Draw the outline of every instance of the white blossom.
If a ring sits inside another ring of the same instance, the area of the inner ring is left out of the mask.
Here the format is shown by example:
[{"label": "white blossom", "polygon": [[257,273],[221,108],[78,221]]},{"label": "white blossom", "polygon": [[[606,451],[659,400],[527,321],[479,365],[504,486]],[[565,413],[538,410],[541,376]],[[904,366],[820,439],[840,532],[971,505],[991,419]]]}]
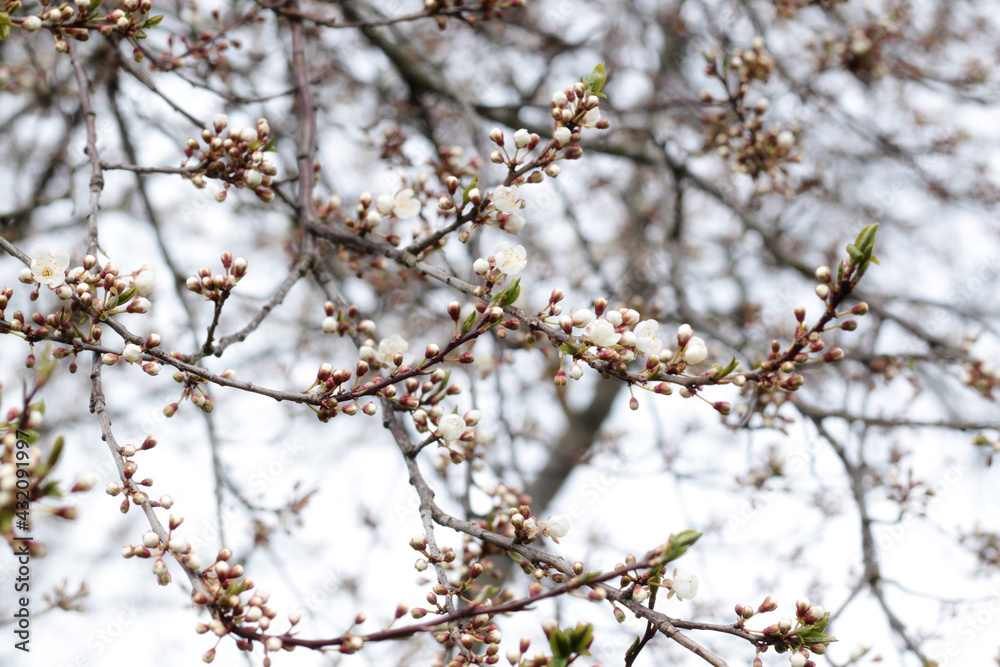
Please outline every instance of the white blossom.
[{"label": "white blossom", "polygon": [[526,265],[526,251],[522,245],[512,246],[502,241],[494,247],[493,253],[496,263],[497,269],[502,273],[509,276],[515,275],[524,269]]},{"label": "white blossom", "polygon": [[574,311],[572,317],[573,326],[577,328],[585,327],[595,319],[595,313],[589,309],[579,309]]},{"label": "white blossom", "polygon": [[791,148],[795,142],[794,134],[788,130],[782,130],[777,137],[777,143],[780,148]]},{"label": "white blossom", "polygon": [[122,355],[127,361],[134,363],[139,360],[142,350],[140,346],[130,343],[124,347]]},{"label": "white blossom", "polygon": [[66,279],[65,270],[69,263],[69,253],[63,249],[52,254],[46,246],[37,245],[32,248],[31,275],[35,282],[54,288],[64,284]]},{"label": "white blossom", "polygon": [[394,205],[392,210],[396,217],[402,220],[410,219],[419,215],[421,208],[421,204],[419,200],[414,197],[414,191],[408,188],[403,190],[396,195]]},{"label": "white blossom", "polygon": [[568,127],[561,126],[554,131],[553,136],[557,146],[561,147],[564,146],[570,142],[572,134]]},{"label": "white blossom", "polygon": [[660,324],[655,320],[646,320],[640,322],[635,326],[634,331],[637,339],[635,347],[638,352],[643,353],[655,353],[661,346],[661,341],[655,336]]},{"label": "white blossom", "polygon": [[526,222],[524,217],[518,214],[510,214],[505,223],[504,224],[504,230],[512,234],[516,234],[522,230]]},{"label": "white blossom", "polygon": [[478,275],[484,275],[489,272],[489,263],[486,259],[482,258],[478,258],[473,264],[473,271]]},{"label": "white blossom", "polygon": [[384,215],[391,213],[395,205],[395,198],[391,195],[386,193],[378,196],[376,199],[376,207],[379,212]]},{"label": "white blossom", "polygon": [[699,584],[697,576],[688,571],[677,571],[673,577],[672,590],[678,600],[691,599],[697,595]]},{"label": "white blossom", "polygon": [[322,329],[324,333],[331,334],[337,331],[338,324],[337,319],[331,316],[323,318],[322,325]]},{"label": "white blossom", "polygon": [[585,126],[593,126],[601,119],[601,113],[599,107],[594,107],[586,112],[582,120],[581,124]]},{"label": "white blossom", "polygon": [[405,354],[408,350],[408,342],[400,335],[396,334],[380,341],[378,347],[375,357],[380,363],[387,365],[392,365],[394,356],[398,353]]},{"label": "white blossom", "polygon": [[607,311],[604,316],[612,325],[616,327],[621,326],[623,322],[623,318],[622,314],[618,311]]},{"label": "white blossom", "polygon": [[525,129],[523,128],[516,131],[513,138],[514,139],[514,143],[517,148],[522,148],[526,146],[530,141],[530,133]]},{"label": "white blossom", "polygon": [[263,176],[261,172],[255,169],[249,169],[244,176],[244,181],[247,186],[254,189],[262,183]]},{"label": "white blossom", "polygon": [[682,344],[686,341],[690,339],[693,334],[693,330],[689,324],[682,324],[678,329],[677,335],[678,341]]},{"label": "white blossom", "polygon": [[465,431],[467,426],[465,420],[456,414],[449,414],[442,417],[438,423],[438,433],[446,442],[451,442],[459,439]]},{"label": "white blossom", "polygon": [[531,517],[524,521],[523,526],[527,539],[533,539],[541,534],[542,530],[538,527],[537,523],[533,517]]},{"label": "white blossom", "polygon": [[597,346],[607,347],[616,344],[622,336],[614,331],[614,326],[606,319],[596,320],[586,327],[584,336]]},{"label": "white blossom", "polygon": [[150,269],[144,268],[134,277],[134,285],[137,291],[140,295],[145,296],[155,290],[157,284],[155,273]]},{"label": "white blossom", "polygon": [[552,95],[551,101],[554,105],[558,107],[562,107],[566,105],[568,101],[567,97],[563,91],[558,91]]},{"label": "white blossom", "polygon": [[38,16],[32,15],[25,18],[22,23],[22,28],[29,32],[34,32],[38,30],[42,27],[42,20]]},{"label": "white blossom", "polygon": [[518,197],[519,199],[519,190],[518,186],[508,186],[500,185],[492,192],[492,198],[495,206],[498,211],[506,213],[510,213],[519,208]]},{"label": "white blossom", "polygon": [[548,533],[551,537],[556,539],[564,537],[568,532],[570,528],[570,519],[564,515],[555,515],[549,517],[546,523]]},{"label": "white blossom", "polygon": [[805,656],[800,653],[795,653],[789,657],[791,667],[803,667],[806,665],[807,659]]},{"label": "white blossom", "polygon": [[684,352],[684,359],[687,364],[692,365],[696,365],[702,363],[707,357],[707,347],[703,339],[696,337],[692,337],[688,342]]}]

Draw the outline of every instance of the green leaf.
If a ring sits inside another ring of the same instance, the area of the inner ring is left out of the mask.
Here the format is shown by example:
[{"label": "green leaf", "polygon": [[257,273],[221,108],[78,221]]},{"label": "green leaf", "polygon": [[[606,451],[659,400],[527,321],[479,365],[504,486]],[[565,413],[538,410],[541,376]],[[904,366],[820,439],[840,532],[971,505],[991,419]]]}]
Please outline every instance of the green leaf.
[{"label": "green leaf", "polygon": [[104,0],[91,0],[89,8],[89,12],[93,12],[103,5]]},{"label": "green leaf", "polygon": [[597,64],[587,78],[587,88],[589,92],[596,95],[600,94],[602,88],[606,80],[606,70],[603,62]]},{"label": "green leaf", "polygon": [[64,440],[63,436],[58,436],[53,444],[52,450],[50,452],[45,464],[48,469],[52,469],[57,463],[62,453],[64,445]]},{"label": "green leaf", "polygon": [[478,187],[478,174],[467,187],[463,191],[463,206],[469,202],[469,194],[471,190]]},{"label": "green leaf", "polygon": [[0,12],[0,40],[4,40],[10,35],[11,29],[11,20],[9,14],[5,11]]},{"label": "green leaf", "polygon": [[266,144],[262,150],[264,152],[276,152],[275,146],[276,144],[277,138],[276,136],[271,138],[271,140]]},{"label": "green leaf", "polygon": [[875,241],[877,236],[878,222],[864,227],[859,234],[854,244],[855,245],[864,252],[869,254],[873,251]]},{"label": "green leaf", "polygon": [[557,628],[552,630],[549,636],[550,646],[553,652],[553,656],[557,658],[570,658],[570,643],[564,632]]},{"label": "green leaf", "polygon": [[687,530],[675,535],[671,535],[664,551],[664,564],[668,563],[680,557],[702,536],[701,532],[693,530]]},{"label": "green leaf", "polygon": [[593,626],[588,624],[577,627],[569,631],[570,647],[573,654],[585,656],[590,655],[589,646],[593,639]]},{"label": "green leaf", "polygon": [[739,364],[734,355],[731,360],[724,368],[717,364],[717,368],[712,374],[714,378],[721,378],[726,376],[738,367]]},{"label": "green leaf", "polygon": [[520,294],[520,278],[516,278],[496,297],[495,301],[501,308],[512,304],[516,301]]},{"label": "green leaf", "polygon": [[142,23],[139,27],[139,29],[144,29],[151,28],[156,26],[164,19],[164,15],[157,15],[149,18]]},{"label": "green leaf", "polygon": [[461,329],[461,334],[463,335],[467,333],[471,330],[477,319],[479,315],[478,311],[473,310],[466,319],[463,323]]}]

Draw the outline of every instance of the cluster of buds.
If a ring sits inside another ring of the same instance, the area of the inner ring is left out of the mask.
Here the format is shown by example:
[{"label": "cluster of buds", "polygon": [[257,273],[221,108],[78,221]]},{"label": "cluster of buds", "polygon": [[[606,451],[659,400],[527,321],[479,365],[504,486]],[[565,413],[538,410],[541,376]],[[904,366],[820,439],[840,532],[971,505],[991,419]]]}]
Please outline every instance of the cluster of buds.
[{"label": "cluster of buds", "polygon": [[1000,383],[1000,370],[992,363],[976,359],[972,359],[963,363],[960,375],[960,382],[974,389],[989,400],[996,400],[995,391]]},{"label": "cluster of buds", "polygon": [[[178,401],[169,404],[163,408],[163,414],[168,418],[173,417],[179,408],[179,404],[188,398],[192,404],[208,414],[214,410],[214,403],[206,390],[207,379],[185,372],[176,372],[173,376],[174,381],[184,385],[181,396]],[[227,368],[219,376],[230,381],[236,377],[235,371]],[[172,357],[180,359],[180,352],[171,352]]]},{"label": "cluster of buds", "polygon": [[370,334],[375,330],[375,324],[371,320],[363,319],[355,322],[359,312],[357,305],[351,305],[346,308],[338,309],[333,302],[327,301],[324,305],[325,316],[321,324],[322,331],[326,334],[335,334],[341,336],[351,333]]},{"label": "cluster of buds", "polygon": [[[122,274],[112,262],[99,269],[95,256],[87,255],[80,266],[69,268],[69,254],[64,251],[51,252],[43,246],[34,246],[30,268],[21,269],[18,281],[34,287],[29,299],[38,300],[40,286],[47,286],[64,303],[60,309],[47,315],[36,311],[28,318],[20,311],[14,312],[9,322],[0,323],[0,333],[13,333],[32,343],[52,337],[77,338],[94,345],[100,342],[102,329],[99,323],[121,313],[147,313],[151,306],[148,297],[156,287],[156,274],[146,266],[130,274]],[[103,359],[105,364],[114,364],[123,356],[130,362],[139,362],[141,352],[159,344],[159,336],[151,334],[143,347],[130,343],[121,354],[107,353]],[[75,352],[58,347],[52,354],[57,360],[71,355],[70,372],[76,372]],[[14,292],[5,287],[0,293],[0,319],[6,319],[5,309]],[[158,362],[150,361],[141,365],[148,374],[155,375],[160,371]],[[35,356],[29,353],[26,363],[29,368],[34,366]]]},{"label": "cluster of buds", "polygon": [[[364,232],[369,232],[380,226],[384,218],[392,218],[400,220],[406,220],[419,216],[422,206],[418,194],[411,188],[404,188],[394,194],[386,193],[375,197],[369,192],[363,192],[359,197],[355,209],[357,218],[345,218],[344,222],[348,228]],[[339,196],[334,207],[332,198],[325,208],[321,205],[318,212],[321,217],[327,216],[333,211],[340,208]],[[401,241],[398,236],[390,234],[385,237],[396,247]]]},{"label": "cluster of buds", "polygon": [[[751,105],[746,98],[752,81],[766,83],[775,66],[774,58],[766,51],[763,40],[758,37],[753,40],[751,48],[746,50],[737,49],[727,58],[714,53],[706,55],[706,73],[719,81],[725,92],[724,99],[717,99],[707,92],[701,95],[702,101],[708,104],[721,104],[719,108],[705,111],[702,119],[705,127],[704,150],[715,150],[721,157],[732,160],[732,171],[749,175],[755,179],[766,174],[777,188],[783,182],[787,164],[797,162],[802,158],[795,153],[802,130],[797,124],[786,126],[774,123],[765,128],[764,118],[770,107],[770,99],[761,95]],[[786,186],[780,186],[785,195],[792,194]],[[762,183],[758,189],[767,189]]]},{"label": "cluster of buds", "polygon": [[228,124],[228,118],[224,113],[215,117],[212,129],[202,130],[201,138],[207,147],[202,148],[198,140],[192,137],[188,139],[184,151],[186,157],[181,167],[186,167],[189,159],[197,155],[198,163],[185,171],[185,177],[189,179],[199,188],[206,187],[205,178],[217,179],[224,182],[226,188],[215,196],[218,201],[223,202],[230,186],[250,189],[264,202],[271,202],[275,195],[271,187],[271,180],[277,173],[277,167],[263,157],[276,140],[271,136],[269,124],[265,118],[258,119],[255,128],[233,129],[227,130],[225,138],[221,134]]},{"label": "cluster of buds", "polygon": [[[411,548],[418,552],[422,556],[415,563],[415,569],[422,572],[431,564],[444,564],[448,566],[456,561],[457,555],[454,549],[449,546],[442,546],[438,553],[432,552],[429,548],[427,538],[422,534],[418,534],[410,540],[409,544]],[[447,595],[452,594],[442,587],[435,587],[434,595]],[[438,602],[434,596],[429,595],[427,601],[438,606]],[[436,611],[443,612],[444,607],[440,605]],[[414,614],[415,610],[410,613]]]},{"label": "cluster of buds", "polygon": [[[193,39],[184,33],[167,35],[167,48],[162,50],[157,59],[157,68],[168,71],[181,67],[186,59],[205,62],[211,71],[216,71],[220,69],[228,70],[230,66],[225,55],[230,46],[239,49],[243,45],[239,39],[227,37],[226,30],[213,31],[209,28],[205,28]],[[219,9],[213,9],[211,13],[216,25],[221,25]],[[173,48],[178,40],[180,44],[180,54],[174,54]]]},{"label": "cluster of buds", "polygon": [[830,32],[824,36],[824,49],[828,57],[838,65],[850,72],[866,85],[877,79],[882,78],[889,71],[885,59],[885,44],[894,37],[898,29],[891,21],[883,19],[875,20],[864,26],[850,26],[846,40],[840,40]]},{"label": "cluster of buds", "polygon": [[122,483],[110,482],[106,488],[106,493],[113,497],[124,495],[120,508],[121,513],[126,514],[129,510],[131,505],[170,508],[174,502],[170,496],[162,496],[158,501],[150,499],[149,495],[144,489],[152,486],[154,481],[150,478],[138,479],[136,475],[138,467],[135,457],[138,452],[149,450],[155,447],[157,442],[152,436],[148,436],[139,446],[128,444],[120,448],[119,452],[124,461]]},{"label": "cluster of buds", "polygon": [[[58,7],[53,7],[37,15],[25,16],[20,22],[20,27],[27,32],[35,32],[44,28],[51,32],[55,40],[55,47],[58,52],[64,53],[68,52],[67,37],[79,41],[88,41],[91,29],[96,28],[105,38],[115,33],[125,37],[134,44],[139,39],[145,37],[144,29],[155,27],[162,21],[163,16],[147,17],[152,5],[151,0],[125,0],[122,6],[103,16],[97,14],[102,3],[89,0],[75,0],[74,4],[65,3]],[[12,6],[8,4],[8,13],[20,9],[20,2],[15,0]],[[137,60],[141,60],[141,52],[136,49],[134,53]]]},{"label": "cluster of buds", "polygon": [[[532,516],[530,506],[526,504],[522,504],[517,507],[512,507],[507,511],[510,528],[507,532],[513,537],[525,543],[529,543],[542,536],[551,538],[557,541],[568,533],[570,526],[570,521],[568,517],[561,515],[550,516],[546,521],[537,520]],[[528,567],[530,564],[525,563],[524,567]]]},{"label": "cluster of buds", "polygon": [[[508,243],[502,242],[495,246],[491,255],[485,258],[478,258],[473,264],[473,271],[478,275],[483,276],[486,282],[487,291],[496,285],[502,284],[506,279],[519,273],[527,266],[526,249],[521,245],[512,246]],[[482,297],[486,292],[477,295]],[[510,300],[511,304],[517,297]]]},{"label": "cluster of buds", "polygon": [[[480,434],[475,428],[483,418],[479,410],[471,410],[462,415],[451,413],[445,414],[442,406],[432,402],[442,400],[451,389],[453,394],[457,393],[458,385],[447,385],[448,376],[438,369],[431,375],[438,374],[442,382],[437,388],[429,382],[424,382],[420,390],[427,389],[426,403],[412,413],[412,418],[418,431],[422,433],[430,432],[435,427],[434,433],[445,453],[446,460],[442,465],[448,462],[458,464],[471,459],[476,455],[476,447],[481,441]],[[434,391],[443,386],[445,391]]]},{"label": "cluster of buds", "polygon": [[[518,185],[498,185],[490,194],[484,194],[478,186],[478,177],[463,191],[458,177],[448,176],[444,181],[447,192],[438,199],[438,213],[442,215],[458,214],[465,210],[467,206],[471,206],[468,214],[475,225],[490,224],[512,234],[517,234],[525,225],[525,218],[517,212],[524,206]],[[496,128],[492,131],[491,136],[499,134],[502,141],[502,130]],[[459,238],[464,242],[468,240],[468,232],[463,232]]]},{"label": "cluster of buds", "polygon": [[130,275],[121,275],[117,266],[110,262],[102,268],[97,268],[97,259],[92,255],[85,256],[82,265],[67,270],[70,255],[65,251],[50,252],[45,246],[35,246],[32,250],[33,257],[30,268],[22,269],[19,275],[19,282],[36,286],[30,296],[32,302],[38,298],[38,288],[42,285],[48,286],[62,301],[74,301],[78,298],[79,304],[89,310],[101,320],[121,312],[144,313],[150,309],[150,302],[146,297],[156,288],[156,278],[152,270],[145,266]]},{"label": "cluster of buds", "polygon": [[127,545],[122,548],[122,556],[127,559],[135,557],[145,559],[154,559],[152,570],[161,586],[167,586],[172,579],[164,557],[173,557],[188,569],[196,572],[200,570],[202,565],[200,556],[193,552],[190,544],[182,539],[174,536],[174,532],[183,522],[183,518],[172,515],[169,518],[169,533],[164,541],[156,531],[149,531],[143,535],[141,545]]},{"label": "cluster of buds", "polygon": [[[709,357],[705,340],[694,335],[690,325],[684,324],[677,329],[677,351],[664,347],[658,335],[660,324],[654,319],[643,320],[637,310],[628,308],[608,309],[608,300],[601,298],[595,300],[593,309],[574,309],[571,315],[559,315],[558,325],[566,333],[572,336],[574,329],[583,329],[580,345],[571,345],[574,358],[589,359],[596,358],[614,364],[627,364],[642,356],[646,357],[645,369],[651,379],[660,372],[681,373],[688,367],[702,364]],[[571,379],[579,379],[582,375],[582,370],[577,364],[568,372]],[[550,300],[550,310],[555,311]]]},{"label": "cluster of buds", "polygon": [[[435,19],[440,30],[444,30],[446,26],[446,20],[448,16],[460,16],[462,21],[466,21],[471,24],[480,21],[487,21],[491,19],[504,17],[504,8],[519,8],[525,6],[525,0],[505,0],[501,2],[489,2],[476,6],[467,4],[464,0],[424,0],[424,12]],[[461,10],[460,14],[449,10]]]},{"label": "cluster of buds", "polygon": [[[79,513],[74,504],[61,504],[65,494],[58,480],[53,480],[51,474],[63,451],[64,440],[61,436],[56,438],[46,457],[37,443],[38,430],[44,419],[44,406],[41,402],[28,404],[22,408],[14,406],[8,409],[0,425],[0,528],[0,532],[13,550],[19,544],[27,546],[30,555],[40,557],[45,553],[45,546],[36,540],[15,540],[15,530],[25,534],[31,531],[30,506],[42,499],[46,499],[46,513],[68,520],[75,520]],[[69,493],[81,493],[89,491],[98,482],[95,475],[89,474],[82,477],[70,488]]]},{"label": "cluster of buds", "polygon": [[[783,618],[777,623],[769,625],[761,631],[762,641],[753,664],[757,666],[763,664],[758,655],[772,647],[779,653],[790,652],[789,659],[792,667],[816,667],[815,662],[810,659],[812,654],[821,655],[826,652],[828,644],[837,640],[822,633],[829,622],[830,613],[819,606],[812,606],[807,598],[801,598],[796,603],[796,620]],[[744,623],[755,615],[773,611],[779,607],[771,596],[767,596],[763,603],[755,609],[749,605],[736,605],[737,626],[744,629]]]},{"label": "cluster of buds", "polygon": [[221,260],[225,273],[213,275],[211,270],[207,267],[199,270],[198,276],[192,276],[186,279],[186,288],[190,291],[203,296],[209,300],[216,301],[228,297],[229,293],[246,274],[248,265],[247,260],[241,257],[234,258],[230,252],[223,252]]},{"label": "cluster of buds", "polygon": [[[579,144],[583,128],[610,129],[610,121],[601,118],[600,101],[604,96],[601,92],[606,76],[603,63],[597,65],[586,80],[553,94],[550,101],[550,110],[554,123],[551,143],[547,143],[543,154],[535,157],[526,169],[532,172],[526,176],[520,174],[516,182],[539,183],[547,176],[555,179],[560,173],[560,167],[556,162],[561,159],[578,160],[584,152]],[[523,128],[517,130],[513,136],[514,151],[508,150],[502,129],[494,128],[490,134],[490,140],[500,148],[489,155],[492,163],[506,165],[511,173],[515,173],[541,141],[540,136]]]},{"label": "cluster of buds", "polygon": [[[214,562],[202,571],[201,561],[195,553],[189,561],[182,556],[180,560],[187,567],[200,575],[205,588],[191,595],[193,603],[211,608],[213,612],[213,618],[209,623],[199,622],[195,629],[198,634],[212,633],[217,637],[224,637],[237,627],[246,627],[261,635],[265,653],[292,649],[280,638],[288,633],[274,634],[271,624],[278,614],[277,610],[267,605],[270,595],[268,590],[256,588],[254,581],[246,575],[243,566],[239,564],[230,564],[233,554],[229,548],[223,548],[219,552]],[[253,650],[253,642],[236,637],[237,648],[248,652]],[[290,613],[288,617],[289,627],[294,628],[301,619],[301,612],[297,610]],[[204,663],[214,662],[215,652],[214,647],[203,655]],[[270,665],[270,658],[265,656],[264,665]]]},{"label": "cluster of buds", "polygon": [[[315,409],[320,420],[325,423],[341,412],[350,415],[355,415],[360,410],[369,415],[374,414],[375,410],[375,404],[370,402],[361,409],[355,401],[341,406],[337,400],[331,396],[348,390],[343,386],[352,379],[352,372],[348,369],[336,369],[330,363],[324,362],[320,366],[317,372],[316,378],[307,391],[321,395],[330,395]],[[381,378],[376,378],[359,390],[356,381],[351,389],[357,390],[358,395],[362,395],[376,383],[381,381]],[[369,371],[368,363],[361,361],[357,367],[357,377],[360,378]]]},{"label": "cluster of buds", "polygon": [[130,364],[139,364],[144,372],[152,376],[158,375],[161,370],[161,363],[155,359],[144,360],[142,355],[149,350],[156,348],[162,343],[161,338],[156,332],[149,334],[141,346],[130,342],[126,344],[121,354],[109,353],[102,354],[102,363],[109,366],[114,365],[123,359]]}]

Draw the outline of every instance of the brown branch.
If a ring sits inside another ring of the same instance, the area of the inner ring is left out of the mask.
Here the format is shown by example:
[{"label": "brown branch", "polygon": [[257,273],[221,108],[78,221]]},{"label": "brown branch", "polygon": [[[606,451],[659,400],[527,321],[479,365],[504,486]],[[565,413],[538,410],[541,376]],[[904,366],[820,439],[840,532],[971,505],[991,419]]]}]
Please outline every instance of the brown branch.
[{"label": "brown branch", "polygon": [[87,152],[91,167],[89,212],[87,217],[88,223],[88,235],[87,250],[88,254],[96,256],[99,248],[97,217],[100,206],[100,195],[104,185],[104,180],[99,152],[97,148],[96,119],[96,112],[93,107],[90,95],[90,81],[77,56],[74,43],[71,39],[67,44],[76,79],[82,107],[84,114],[87,139]]}]

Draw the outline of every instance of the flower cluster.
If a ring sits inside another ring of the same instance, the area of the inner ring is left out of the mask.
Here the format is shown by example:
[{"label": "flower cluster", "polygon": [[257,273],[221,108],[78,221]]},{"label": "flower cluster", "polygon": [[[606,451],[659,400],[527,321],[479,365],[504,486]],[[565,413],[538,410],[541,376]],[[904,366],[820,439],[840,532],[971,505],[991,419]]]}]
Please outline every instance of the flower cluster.
[{"label": "flower cluster", "polygon": [[230,252],[222,252],[221,260],[225,273],[213,275],[211,269],[206,267],[199,270],[198,276],[187,277],[186,288],[193,293],[201,295],[209,300],[218,301],[227,297],[229,293],[246,274],[248,266],[247,260],[241,257],[234,258]]},{"label": "flower cluster", "polygon": [[[130,275],[120,273],[116,265],[109,263],[99,270],[96,258],[90,255],[83,258],[83,264],[69,269],[69,254],[64,251],[53,252],[43,246],[34,246],[29,268],[21,269],[19,281],[28,285],[47,286],[64,303],[61,309],[47,315],[37,312],[31,314],[30,325],[21,311],[13,312],[9,325],[5,325],[0,333],[13,332],[23,337],[30,343],[50,337],[78,338],[97,345],[103,332],[98,324],[119,313],[147,313],[152,304],[147,297],[156,287],[155,273],[146,265]],[[13,292],[6,287],[0,295],[0,319]],[[155,375],[159,370],[159,363],[151,362],[142,366],[146,372]],[[146,348],[159,345],[159,337],[152,333],[146,342]],[[53,357],[60,358],[76,353],[60,348],[53,352]],[[119,355],[108,353],[105,357],[105,363],[115,363]],[[128,348],[123,352],[138,361],[138,353]],[[31,300],[38,300],[39,294],[37,287],[31,294]],[[30,368],[34,363],[34,355],[29,355],[27,362]],[[75,373],[76,365],[74,361],[70,366],[70,371]],[[77,316],[81,311],[87,315],[82,319]]]},{"label": "flower cluster", "polygon": [[478,275],[484,276],[488,285],[500,284],[507,278],[519,273],[527,266],[527,257],[525,248],[520,245],[512,246],[505,242],[500,242],[494,247],[493,252],[488,258],[478,258],[473,264],[473,271]]},{"label": "flower cluster", "polygon": [[[20,20],[20,27],[27,32],[35,32],[44,28],[51,32],[55,40],[56,51],[62,53],[68,52],[67,38],[86,42],[90,36],[90,31],[96,28],[103,36],[108,37],[115,33],[125,37],[132,45],[137,45],[137,40],[145,37],[144,29],[155,27],[163,20],[162,16],[149,17],[148,14],[152,8],[152,0],[126,0],[121,7],[101,16],[99,12],[102,3],[95,3],[90,0],[75,0],[75,4],[65,3],[57,7],[52,7],[38,15],[29,15]],[[141,60],[141,52],[136,48],[133,54],[137,61]],[[6,31],[13,22],[7,18],[7,24],[0,29]],[[0,39],[7,36],[0,31]],[[21,3],[14,3],[15,8]]]},{"label": "flower cluster", "polygon": [[[62,502],[66,493],[59,480],[53,478],[52,472],[60,458],[64,444],[62,436],[57,437],[46,454],[38,444],[39,428],[44,420],[45,405],[40,401],[9,408],[0,423],[0,534],[16,552],[19,544],[25,546],[32,556],[39,557],[45,554],[44,544],[36,540],[27,540],[22,536],[15,542],[16,533],[31,534],[30,507],[45,498],[46,513],[68,520],[76,520],[78,512],[76,505]],[[69,493],[81,493],[89,491],[98,482],[95,475],[89,474],[82,477],[69,489]],[[50,361],[46,368],[37,369],[35,375],[36,387],[44,384],[52,367]]]},{"label": "flower cluster", "polygon": [[[784,126],[775,122],[765,129],[764,116],[770,108],[770,99],[764,96],[758,97],[751,105],[746,98],[751,82],[766,83],[775,66],[775,61],[765,48],[763,38],[756,37],[750,49],[737,49],[728,57],[721,57],[717,54],[706,54],[706,73],[720,82],[725,93],[723,99],[717,99],[707,92],[702,94],[702,101],[711,104],[720,104],[718,108],[706,110],[703,115],[705,150],[715,150],[722,158],[732,158],[732,171],[749,175],[756,180],[763,175],[768,176],[775,188],[789,196],[793,193],[784,183],[788,163],[796,163],[802,158],[795,152],[802,130],[797,124]],[[758,183],[758,189],[766,190],[766,183]]]},{"label": "flower cluster", "polygon": [[341,336],[354,332],[367,335],[373,333],[376,325],[371,320],[363,319],[355,322],[359,312],[358,306],[354,305],[338,309],[333,302],[327,301],[324,305],[325,316],[321,323],[322,331],[326,334],[336,334]]},{"label": "flower cluster", "polygon": [[[585,342],[585,347],[580,349],[597,348],[597,357],[609,361],[629,363],[641,355],[647,357],[647,369],[652,370],[662,364],[670,365],[672,373],[682,370],[684,366],[695,366],[704,362],[709,354],[704,340],[694,336],[690,325],[684,324],[677,331],[677,352],[665,347],[658,335],[660,324],[654,319],[642,320],[640,314],[633,309],[607,310],[607,300],[597,299],[594,309],[576,309],[569,315],[560,315],[559,326],[569,335],[576,329],[583,329],[581,337]],[[583,373],[576,366],[569,375],[577,380]]]},{"label": "flower cluster", "polygon": [[201,139],[207,147],[202,148],[198,140],[192,137],[188,139],[184,151],[186,158],[181,166],[186,168],[188,160],[197,155],[198,162],[186,170],[184,176],[189,179],[199,188],[206,187],[205,178],[222,180],[225,188],[215,196],[218,201],[224,201],[230,186],[250,189],[264,202],[271,202],[275,196],[271,187],[271,178],[277,174],[277,168],[269,161],[264,158],[264,153],[270,150],[274,142],[267,119],[259,118],[255,128],[229,129],[223,138],[222,132],[230,122],[225,114],[218,114],[211,129],[202,130]]},{"label": "flower cluster", "polygon": [[128,444],[120,448],[119,452],[124,462],[123,470],[124,480],[122,484],[111,482],[106,486],[106,493],[113,497],[125,494],[119,509],[124,514],[128,512],[131,505],[170,508],[174,502],[170,496],[163,496],[157,501],[151,499],[145,489],[153,486],[153,480],[149,478],[140,479],[136,477],[138,466],[134,458],[138,452],[150,450],[157,446],[157,441],[152,436],[148,436],[139,446]]}]

